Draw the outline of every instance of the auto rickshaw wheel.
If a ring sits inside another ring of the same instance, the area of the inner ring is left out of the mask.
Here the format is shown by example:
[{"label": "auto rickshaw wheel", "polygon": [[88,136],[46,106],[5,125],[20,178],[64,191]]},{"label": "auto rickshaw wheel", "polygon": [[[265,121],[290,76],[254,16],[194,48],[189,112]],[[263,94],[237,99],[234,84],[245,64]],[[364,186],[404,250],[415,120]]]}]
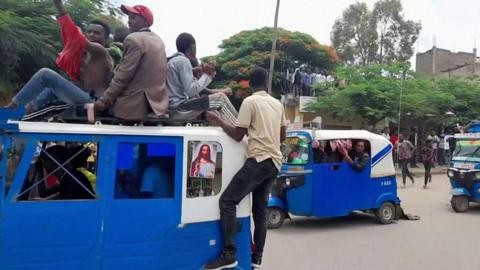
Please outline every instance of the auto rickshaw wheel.
[{"label": "auto rickshaw wheel", "polygon": [[453,210],[458,213],[466,212],[469,208],[469,198],[466,196],[453,196],[451,200],[451,205]]},{"label": "auto rickshaw wheel", "polygon": [[284,219],[286,214],[285,211],[280,208],[276,207],[270,207],[269,209],[268,207],[267,218],[268,229],[275,229],[279,228],[283,225]]},{"label": "auto rickshaw wheel", "polygon": [[378,208],[375,212],[376,217],[381,224],[392,224],[395,219],[396,213],[396,209],[394,205],[390,202],[384,202],[379,209]]}]

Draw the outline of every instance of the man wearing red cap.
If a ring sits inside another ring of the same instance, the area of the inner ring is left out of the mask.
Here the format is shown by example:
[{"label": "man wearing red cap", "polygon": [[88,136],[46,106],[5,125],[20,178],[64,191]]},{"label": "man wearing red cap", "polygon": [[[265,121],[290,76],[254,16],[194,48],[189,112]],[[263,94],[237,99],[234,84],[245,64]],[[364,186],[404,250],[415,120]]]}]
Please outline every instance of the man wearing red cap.
[{"label": "man wearing red cap", "polygon": [[114,76],[108,88],[103,95],[93,104],[87,104],[86,109],[91,113],[94,109],[97,111],[103,111],[112,108],[114,115],[118,118],[128,120],[144,120],[151,110],[155,115],[160,116],[166,115],[168,107],[168,95],[166,85],[167,61],[164,44],[160,37],[159,37],[148,28],[154,23],[153,15],[149,8],[141,5],[137,5],[133,7],[122,5],[121,10],[128,15],[128,25],[131,32],[124,41],[124,46],[123,57],[118,66]]}]

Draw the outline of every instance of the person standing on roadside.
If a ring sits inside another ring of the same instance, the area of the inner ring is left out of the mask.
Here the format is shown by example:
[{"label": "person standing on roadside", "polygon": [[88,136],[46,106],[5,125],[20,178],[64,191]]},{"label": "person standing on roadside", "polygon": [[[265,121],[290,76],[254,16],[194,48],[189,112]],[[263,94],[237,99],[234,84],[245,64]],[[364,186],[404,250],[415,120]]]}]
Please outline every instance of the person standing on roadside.
[{"label": "person standing on roadside", "polygon": [[267,230],[267,202],[270,188],[273,181],[280,169],[282,161],[282,153],[279,146],[286,136],[285,130],[286,120],[282,104],[266,92],[268,72],[264,68],[256,67],[250,73],[250,83],[254,93],[243,101],[239,112],[238,121],[235,126],[220,116],[218,112],[207,112],[207,118],[210,123],[220,126],[229,136],[239,142],[248,135],[247,159],[244,165],[237,173],[221,196],[219,201],[223,242],[223,248],[219,257],[203,266],[205,270],[216,270],[233,268],[237,267],[235,236],[237,231],[236,214],[236,207],[242,199],[252,192],[252,208],[254,225],[255,229],[253,239],[255,246],[252,255],[252,268],[260,269]]},{"label": "person standing on roadside", "polygon": [[390,131],[389,127],[384,127],[383,132],[382,130],[381,136],[382,136],[388,140],[392,139],[390,137]]},{"label": "person standing on roadside", "polygon": [[439,162],[440,163],[437,159],[438,152],[438,148],[440,139],[439,138],[436,134],[436,132],[432,130],[430,134],[427,138],[427,140],[430,140],[432,144],[432,147],[434,152],[433,163],[432,167],[435,167],[435,162]]},{"label": "person standing on roadside", "polygon": [[426,142],[426,146],[423,147],[421,154],[422,158],[422,162],[424,166],[425,170],[425,177],[424,184],[423,188],[426,189],[429,182],[431,182],[432,175],[431,174],[431,169],[433,165],[434,159],[434,153],[433,144],[431,140],[427,140]]},{"label": "person standing on roadside", "polygon": [[401,167],[402,175],[403,186],[405,189],[406,183],[406,177],[408,176],[413,184],[415,184],[414,178],[413,177],[409,170],[408,165],[412,157],[411,157],[415,150],[414,146],[409,140],[405,140],[404,138],[405,134],[400,134],[398,142],[396,147],[399,154],[399,162]]},{"label": "person standing on roadside", "polygon": [[414,147],[414,149],[411,155],[410,166],[413,168],[418,168],[417,163],[417,149],[419,146],[419,139],[418,126],[417,128],[416,126],[412,128],[410,135],[410,141],[411,143]]},{"label": "person standing on roadside", "polygon": [[445,165],[445,152],[446,154],[445,147],[446,149],[445,143],[445,139],[444,139],[446,135],[445,134],[441,134],[439,138],[438,149],[438,156],[437,161],[438,159],[438,165],[441,166]]}]

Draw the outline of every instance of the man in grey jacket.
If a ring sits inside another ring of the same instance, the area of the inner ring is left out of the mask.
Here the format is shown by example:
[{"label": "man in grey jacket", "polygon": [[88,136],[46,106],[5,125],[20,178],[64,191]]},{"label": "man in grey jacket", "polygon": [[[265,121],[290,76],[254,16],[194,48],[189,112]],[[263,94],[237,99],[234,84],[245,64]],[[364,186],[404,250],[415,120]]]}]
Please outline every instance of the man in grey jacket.
[{"label": "man in grey jacket", "polygon": [[[212,81],[215,75],[215,66],[211,63],[194,68],[200,73],[199,78],[195,78],[192,62],[196,62],[196,42],[192,35],[187,33],[182,33],[177,37],[176,44],[178,52],[169,58],[168,65],[167,84],[170,98],[169,105],[170,109],[175,110],[194,110],[198,111],[217,110],[231,123],[235,125],[238,115],[238,113],[226,95],[230,90],[208,90],[207,87]],[[201,93],[206,95],[200,96]]]}]

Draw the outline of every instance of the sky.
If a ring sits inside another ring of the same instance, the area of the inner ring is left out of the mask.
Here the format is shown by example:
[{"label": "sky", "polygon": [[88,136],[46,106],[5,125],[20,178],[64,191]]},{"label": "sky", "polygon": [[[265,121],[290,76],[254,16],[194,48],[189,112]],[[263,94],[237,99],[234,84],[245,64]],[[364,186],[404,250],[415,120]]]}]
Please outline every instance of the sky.
[{"label": "sky", "polygon": [[[168,56],[176,52],[175,39],[181,32],[188,32],[193,34],[197,42],[197,55],[201,57],[215,54],[219,52],[218,45],[225,39],[243,30],[250,30],[273,25],[276,0],[186,0],[182,1],[166,0],[114,0],[118,4],[144,4],[153,10],[155,21],[152,29],[164,40]],[[423,28],[415,47],[415,52],[423,52],[430,49],[436,41],[437,47],[456,51],[464,51],[471,52],[476,43],[480,45],[480,0],[402,0],[405,18],[422,23]],[[355,0],[281,0],[279,27],[294,31],[300,31],[310,34],[322,44],[330,45],[330,32],[335,21],[349,5],[355,3]],[[364,0],[371,8],[376,1],[371,0]]]}]

